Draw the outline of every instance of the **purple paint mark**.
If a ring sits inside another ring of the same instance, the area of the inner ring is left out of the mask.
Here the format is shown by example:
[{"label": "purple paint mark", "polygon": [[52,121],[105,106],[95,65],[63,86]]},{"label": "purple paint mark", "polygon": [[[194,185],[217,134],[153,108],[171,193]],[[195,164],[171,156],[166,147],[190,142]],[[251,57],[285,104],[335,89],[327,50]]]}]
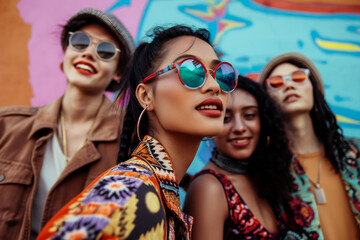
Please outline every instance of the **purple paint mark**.
[{"label": "purple paint mark", "polygon": [[[32,106],[39,106],[47,104],[53,101],[59,97],[64,93],[66,86],[66,79],[60,68],[60,65],[63,59],[63,54],[60,42],[60,36],[62,27],[70,17],[78,11],[86,7],[96,8],[105,11],[114,4],[114,0],[79,0],[75,1],[69,0],[54,1],[40,0],[22,0],[17,4],[21,16],[25,22],[31,24],[31,38],[28,43],[29,61],[30,84],[32,85],[34,96],[31,100]],[[129,30],[134,37],[136,36],[143,12],[143,10],[147,3],[147,0],[136,1],[132,1],[130,6],[124,6],[111,12],[120,19]]]}]

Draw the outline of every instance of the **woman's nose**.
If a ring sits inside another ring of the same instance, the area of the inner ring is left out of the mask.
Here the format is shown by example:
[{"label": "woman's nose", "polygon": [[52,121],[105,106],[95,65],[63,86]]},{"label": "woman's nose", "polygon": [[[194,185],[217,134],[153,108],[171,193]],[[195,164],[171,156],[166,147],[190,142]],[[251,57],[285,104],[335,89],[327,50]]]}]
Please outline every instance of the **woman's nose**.
[{"label": "woman's nose", "polygon": [[246,127],[243,120],[241,116],[238,116],[234,118],[233,131],[236,132],[242,133],[243,132],[246,130]]},{"label": "woman's nose", "polygon": [[202,87],[202,91],[207,92],[212,92],[219,95],[220,89],[221,91],[220,86],[216,80],[214,79],[213,75],[212,75],[210,70],[206,69],[206,77],[204,85]]},{"label": "woman's nose", "polygon": [[94,57],[96,54],[96,44],[92,42],[84,51],[82,54],[85,58],[86,57],[92,59],[94,59]]}]

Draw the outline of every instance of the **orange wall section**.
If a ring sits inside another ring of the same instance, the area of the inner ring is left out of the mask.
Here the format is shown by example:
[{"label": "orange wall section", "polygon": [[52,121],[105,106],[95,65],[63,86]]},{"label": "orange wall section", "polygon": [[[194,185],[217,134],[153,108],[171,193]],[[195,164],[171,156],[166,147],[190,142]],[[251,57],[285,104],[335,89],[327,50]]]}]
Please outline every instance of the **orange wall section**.
[{"label": "orange wall section", "polygon": [[1,51],[0,58],[0,107],[12,105],[31,105],[30,99],[33,97],[33,93],[31,85],[29,81],[30,76],[28,71],[29,61],[29,57],[27,45],[31,35],[31,25],[24,22],[17,7],[17,3],[21,0],[4,0],[0,2],[0,47]]}]

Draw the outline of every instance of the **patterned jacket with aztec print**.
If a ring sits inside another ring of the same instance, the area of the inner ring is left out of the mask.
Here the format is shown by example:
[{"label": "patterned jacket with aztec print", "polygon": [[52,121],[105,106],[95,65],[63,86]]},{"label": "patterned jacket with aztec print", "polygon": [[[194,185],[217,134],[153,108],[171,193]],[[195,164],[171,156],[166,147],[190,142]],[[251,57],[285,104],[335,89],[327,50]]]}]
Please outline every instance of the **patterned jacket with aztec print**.
[{"label": "patterned jacket with aztec print", "polygon": [[[291,194],[290,206],[292,209],[294,214],[295,222],[304,229],[310,239],[324,239],[324,237],[320,225],[319,218],[314,196],[311,192],[308,178],[300,163],[297,158],[293,155],[291,171],[294,181]],[[352,139],[349,141],[350,147],[343,161],[345,166],[341,173],[343,183],[348,196],[351,208],[358,227],[360,228],[360,157],[359,148],[360,144],[359,139]]]},{"label": "patterned jacket with aztec print", "polygon": [[190,239],[193,219],[181,211],[179,199],[179,190],[171,161],[164,147],[156,140],[150,136],[146,136],[133,153],[131,159],[112,168],[102,174],[81,193],[58,212],[47,224],[41,232],[38,239],[171,239]]}]

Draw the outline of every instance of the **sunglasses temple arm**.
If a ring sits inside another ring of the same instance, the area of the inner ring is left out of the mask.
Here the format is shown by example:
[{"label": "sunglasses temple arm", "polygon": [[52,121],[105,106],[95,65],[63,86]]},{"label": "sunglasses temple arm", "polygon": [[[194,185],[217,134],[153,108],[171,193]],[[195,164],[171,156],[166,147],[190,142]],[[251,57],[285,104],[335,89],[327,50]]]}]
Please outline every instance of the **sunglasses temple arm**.
[{"label": "sunglasses temple arm", "polygon": [[145,78],[143,81],[143,83],[145,83],[150,80],[156,77],[173,69],[176,67],[176,63],[172,63],[174,64],[169,65],[166,67],[162,69],[161,69]]},{"label": "sunglasses temple arm", "polygon": [[239,77],[240,73],[240,71],[238,71],[238,70],[234,68],[235,72],[236,82]]}]

